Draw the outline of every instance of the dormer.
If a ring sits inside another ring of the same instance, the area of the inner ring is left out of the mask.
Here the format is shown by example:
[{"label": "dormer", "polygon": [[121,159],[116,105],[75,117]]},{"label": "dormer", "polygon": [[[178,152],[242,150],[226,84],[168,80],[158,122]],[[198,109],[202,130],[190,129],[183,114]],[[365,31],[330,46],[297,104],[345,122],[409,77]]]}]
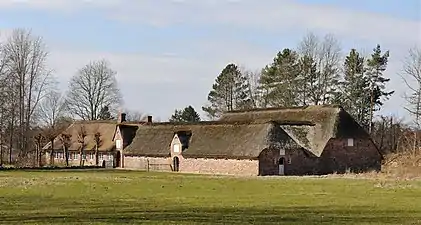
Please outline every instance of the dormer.
[{"label": "dormer", "polygon": [[173,141],[172,139],[171,146],[171,153],[172,155],[176,155],[180,154],[186,149],[189,147],[189,143],[192,133],[191,131],[176,131],[178,132],[174,132]]}]

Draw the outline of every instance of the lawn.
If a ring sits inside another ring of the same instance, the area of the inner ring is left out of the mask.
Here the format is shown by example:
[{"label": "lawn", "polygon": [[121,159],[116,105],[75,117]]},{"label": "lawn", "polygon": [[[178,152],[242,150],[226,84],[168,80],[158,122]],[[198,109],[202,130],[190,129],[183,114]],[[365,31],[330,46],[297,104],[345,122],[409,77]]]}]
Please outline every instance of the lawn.
[{"label": "lawn", "polygon": [[421,224],[421,181],[397,181],[327,178],[242,178],[127,171],[99,170],[95,171],[0,171],[0,223],[5,224],[166,224],[348,224]]}]

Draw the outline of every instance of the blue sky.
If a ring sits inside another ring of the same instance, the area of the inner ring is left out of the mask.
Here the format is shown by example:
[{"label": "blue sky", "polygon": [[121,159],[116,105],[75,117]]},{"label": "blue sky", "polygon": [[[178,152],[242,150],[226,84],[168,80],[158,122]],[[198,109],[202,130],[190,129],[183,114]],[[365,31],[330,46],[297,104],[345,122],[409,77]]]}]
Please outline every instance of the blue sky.
[{"label": "blue sky", "polygon": [[332,33],[340,39],[345,54],[352,47],[369,52],[378,42],[383,48],[391,51],[390,66],[387,74],[393,81],[389,87],[398,91],[386,105],[382,113],[406,117],[406,112],[402,109],[404,104],[402,98],[405,88],[398,75],[401,69],[403,60],[408,49],[415,45],[421,46],[421,0],[369,0],[340,1],[328,0],[267,0],[263,1],[251,0],[177,0],[146,0],[142,1],[124,0],[85,1],[79,0],[40,0],[22,1],[0,0],[0,29],[5,37],[11,29],[20,27],[31,28],[34,34],[43,36],[50,51],[49,66],[53,68],[64,90],[70,77],[82,66],[92,60],[106,58],[118,73],[117,78],[125,100],[125,108],[135,109],[165,120],[171,115],[175,108],[181,108],[191,104],[198,110],[206,103],[207,95],[215,78],[226,64],[233,62],[252,70],[261,68],[270,63],[276,52],[286,47],[294,48],[302,37],[309,31],[322,35]]}]

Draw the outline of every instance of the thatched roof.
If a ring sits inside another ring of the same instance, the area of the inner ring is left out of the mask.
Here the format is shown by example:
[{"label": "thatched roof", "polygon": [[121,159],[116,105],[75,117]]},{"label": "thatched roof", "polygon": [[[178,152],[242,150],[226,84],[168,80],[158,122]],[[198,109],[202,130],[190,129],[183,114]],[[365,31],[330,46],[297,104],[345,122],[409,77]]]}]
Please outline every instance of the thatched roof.
[{"label": "thatched roof", "polygon": [[317,105],[312,106],[285,108],[275,108],[259,109],[244,111],[233,111],[225,113],[220,120],[222,122],[232,122],[236,121],[249,122],[259,122],[263,123],[273,121],[283,121],[279,125],[296,143],[316,156],[320,157],[327,143],[331,138],[348,137],[354,137],[369,136],[345,110],[341,107],[337,105]]},{"label": "thatched roof", "polygon": [[[279,108],[259,109],[244,111],[233,111],[225,113],[219,121],[210,121],[193,124],[185,123],[160,123],[140,125],[132,144],[127,147],[126,153],[130,155],[159,156],[169,156],[170,144],[174,135],[177,131],[188,130],[192,132],[189,147],[182,154],[186,157],[201,157],[256,158],[265,147],[275,146],[283,148],[301,147],[316,156],[321,156],[326,145],[331,138],[364,136],[369,137],[367,133],[354,121],[352,117],[339,106],[330,105],[312,106],[288,108]],[[270,136],[275,128],[277,137]]]},{"label": "thatched roof", "polygon": [[170,145],[175,134],[180,131],[192,131],[188,149],[182,152],[184,157],[217,158],[257,158],[262,150],[268,146],[268,134],[273,124],[250,124],[240,123],[226,124],[205,122],[196,124],[177,124],[165,123],[141,126],[140,125],[132,144],[125,149],[125,155],[160,156],[169,156]]},{"label": "thatched roof", "polygon": [[[67,128],[63,133],[72,135],[71,136],[69,151],[76,151],[80,149],[80,144],[78,141],[78,133],[82,130],[80,129],[85,129],[87,135],[85,138],[85,146],[84,150],[94,150],[96,145],[94,137],[95,137],[95,133],[99,132],[101,136],[100,137],[101,142],[99,147],[99,151],[110,151],[115,148],[115,144],[113,138],[115,131],[116,125],[115,121],[76,121]],[[63,150],[62,143],[60,140],[60,135],[55,138],[54,143],[54,150]],[[49,142],[43,149],[47,150],[51,148]]]}]

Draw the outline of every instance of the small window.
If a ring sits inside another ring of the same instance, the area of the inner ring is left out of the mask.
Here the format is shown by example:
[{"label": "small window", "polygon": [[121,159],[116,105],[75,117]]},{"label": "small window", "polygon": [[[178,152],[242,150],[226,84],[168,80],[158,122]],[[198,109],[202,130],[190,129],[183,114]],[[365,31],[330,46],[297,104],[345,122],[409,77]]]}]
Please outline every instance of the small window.
[{"label": "small window", "polygon": [[351,147],[354,146],[354,139],[353,138],[349,138],[348,140],[348,144],[347,145]]},{"label": "small window", "polygon": [[122,148],[121,141],[122,140],[117,139],[116,142],[116,147],[117,149],[121,149]]},{"label": "small window", "polygon": [[288,158],[287,161],[288,164],[291,164],[292,162],[291,158]]},{"label": "small window", "polygon": [[178,144],[174,144],[173,146],[173,150],[175,153],[179,153],[180,151],[180,145]]}]

